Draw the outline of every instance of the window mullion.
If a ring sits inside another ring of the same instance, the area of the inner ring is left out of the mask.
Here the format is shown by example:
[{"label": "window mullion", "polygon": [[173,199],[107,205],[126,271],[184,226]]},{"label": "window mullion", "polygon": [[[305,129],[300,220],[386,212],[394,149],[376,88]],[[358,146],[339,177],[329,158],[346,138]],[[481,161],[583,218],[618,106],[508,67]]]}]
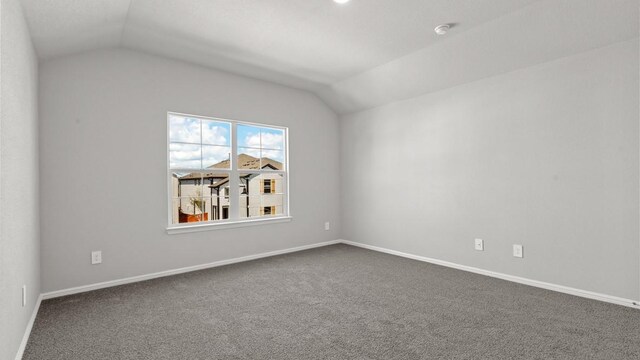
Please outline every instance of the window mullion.
[{"label": "window mullion", "polygon": [[238,156],[237,141],[237,125],[234,121],[231,125],[231,134],[230,138],[231,144],[231,157],[230,161],[231,165],[231,169],[229,175],[229,180],[230,192],[229,196],[230,200],[229,211],[229,220],[237,220],[239,217],[240,189],[239,182],[239,176],[237,160]]},{"label": "window mullion", "polygon": [[204,167],[204,162],[203,143],[203,138],[202,131],[203,133],[202,123],[202,119],[199,119],[200,127],[200,168],[203,169]]}]

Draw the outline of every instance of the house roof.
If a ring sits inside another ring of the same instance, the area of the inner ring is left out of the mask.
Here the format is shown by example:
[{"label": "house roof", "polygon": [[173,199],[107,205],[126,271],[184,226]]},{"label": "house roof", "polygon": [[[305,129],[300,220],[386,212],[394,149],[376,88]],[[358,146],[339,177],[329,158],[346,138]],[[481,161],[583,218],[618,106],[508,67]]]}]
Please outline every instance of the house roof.
[{"label": "house roof", "polygon": [[[261,169],[270,168],[273,170],[283,170],[283,164],[277,161],[266,157],[258,158],[257,158],[244,153],[238,155],[238,169]],[[217,168],[226,169],[230,168],[229,160],[225,160],[218,163],[208,167],[212,169]]]},{"label": "house roof", "polygon": [[[258,158],[243,153],[238,155],[238,168],[244,170],[258,169],[281,170],[283,169],[283,164],[275,160],[266,157]],[[218,179],[212,184],[217,186],[220,185],[226,181],[228,177],[226,173],[218,173],[214,172],[208,173],[203,173],[197,172],[195,173],[191,173],[181,176],[175,173],[172,175],[181,180],[188,180],[206,178]],[[230,160],[224,160],[208,167],[207,169],[217,169],[226,170],[230,168]]]}]

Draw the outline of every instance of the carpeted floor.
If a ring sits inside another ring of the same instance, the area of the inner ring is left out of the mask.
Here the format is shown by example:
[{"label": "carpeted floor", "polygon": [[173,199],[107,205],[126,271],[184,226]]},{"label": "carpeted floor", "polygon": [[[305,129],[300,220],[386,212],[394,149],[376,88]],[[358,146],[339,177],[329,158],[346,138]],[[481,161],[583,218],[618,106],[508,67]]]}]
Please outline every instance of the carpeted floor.
[{"label": "carpeted floor", "polygon": [[63,360],[120,359],[412,359],[640,359],[640,311],[562,294],[344,245],[337,245],[312,250],[43,301],[23,359],[59,359]]}]

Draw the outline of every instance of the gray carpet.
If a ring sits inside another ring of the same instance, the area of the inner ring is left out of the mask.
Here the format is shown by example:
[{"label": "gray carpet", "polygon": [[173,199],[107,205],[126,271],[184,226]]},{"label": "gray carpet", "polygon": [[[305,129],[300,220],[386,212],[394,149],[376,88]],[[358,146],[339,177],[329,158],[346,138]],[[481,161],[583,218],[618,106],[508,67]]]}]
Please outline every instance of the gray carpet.
[{"label": "gray carpet", "polygon": [[44,301],[40,309],[24,358],[73,360],[110,359],[483,359],[640,359],[640,311],[633,309],[575,297],[344,245],[336,245],[307,251]]}]

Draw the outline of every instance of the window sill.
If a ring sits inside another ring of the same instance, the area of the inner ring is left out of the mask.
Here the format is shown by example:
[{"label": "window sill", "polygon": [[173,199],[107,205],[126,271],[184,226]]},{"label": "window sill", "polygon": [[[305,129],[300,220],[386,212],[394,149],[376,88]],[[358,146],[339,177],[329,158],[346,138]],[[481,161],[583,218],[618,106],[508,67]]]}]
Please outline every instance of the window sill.
[{"label": "window sill", "polygon": [[176,234],[207,231],[228,229],[245,227],[271,224],[289,222],[292,220],[292,216],[279,216],[277,217],[265,218],[249,220],[244,220],[215,223],[208,223],[192,225],[185,225],[170,227],[166,229],[168,235]]}]

